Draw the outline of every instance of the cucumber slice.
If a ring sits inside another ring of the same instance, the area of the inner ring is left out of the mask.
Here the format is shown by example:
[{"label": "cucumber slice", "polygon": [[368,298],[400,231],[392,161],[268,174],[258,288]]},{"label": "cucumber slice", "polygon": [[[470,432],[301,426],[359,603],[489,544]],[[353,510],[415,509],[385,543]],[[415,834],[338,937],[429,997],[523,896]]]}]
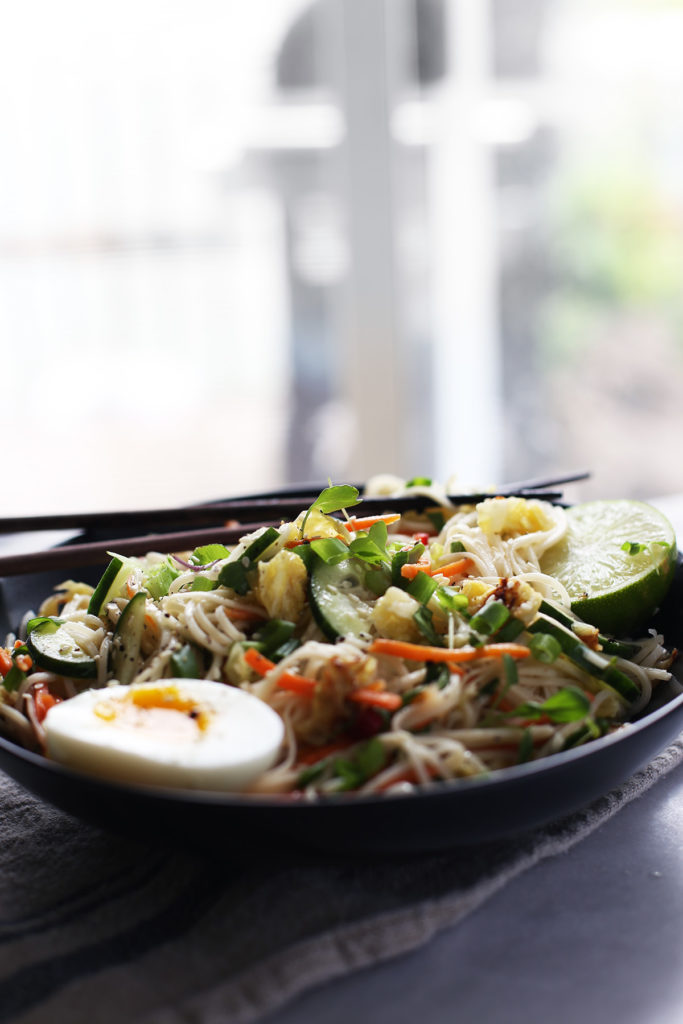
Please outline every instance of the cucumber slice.
[{"label": "cucumber slice", "polygon": [[229,588],[241,595],[247,594],[251,588],[250,580],[247,574],[253,570],[257,561],[280,537],[279,531],[272,527],[269,527],[249,544],[239,557],[233,559],[224,565],[218,577],[218,584]]},{"label": "cucumber slice", "polygon": [[[608,637],[599,632],[598,639],[603,653],[617,656],[629,660],[638,650],[638,645]],[[543,599],[540,606],[540,611],[549,617],[554,619],[573,631],[573,626],[576,620],[552,602]]]},{"label": "cucumber slice", "polygon": [[368,632],[370,610],[366,602],[370,596],[364,584],[365,574],[365,566],[354,564],[353,560],[348,559],[333,565],[316,558],[313,564],[309,584],[309,601],[314,618],[325,635],[332,640],[348,635],[359,635]]},{"label": "cucumber slice", "polygon": [[201,672],[199,660],[196,650],[189,644],[185,644],[180,650],[171,656],[170,663],[174,677],[196,679],[201,678]]},{"label": "cucumber slice", "polygon": [[640,690],[634,681],[614,665],[612,660],[593,650],[580,640],[573,631],[554,619],[540,613],[538,617],[528,628],[528,632],[551,635],[559,642],[563,654],[586,673],[613,689],[624,700],[630,704],[640,698]]},{"label": "cucumber slice", "polygon": [[129,602],[124,609],[118,621],[114,635],[110,665],[114,678],[124,685],[128,685],[136,674],[140,653],[146,608],[146,593],[138,592]]},{"label": "cucumber slice", "polygon": [[117,596],[124,584],[134,564],[133,560],[114,556],[99,581],[91,597],[88,607],[88,613],[100,616],[102,610],[110,600]]},{"label": "cucumber slice", "polygon": [[41,618],[27,635],[27,647],[35,664],[39,667],[70,678],[94,678],[98,674],[95,660],[80,647],[60,619]]}]

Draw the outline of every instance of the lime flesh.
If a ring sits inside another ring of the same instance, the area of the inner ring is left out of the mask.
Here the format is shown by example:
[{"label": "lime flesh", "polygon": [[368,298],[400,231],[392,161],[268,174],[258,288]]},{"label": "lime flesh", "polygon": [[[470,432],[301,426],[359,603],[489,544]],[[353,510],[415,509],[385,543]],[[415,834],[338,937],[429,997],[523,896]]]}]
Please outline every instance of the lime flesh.
[{"label": "lime flesh", "polygon": [[614,636],[632,636],[646,628],[665,597],[673,577],[676,560],[676,541],[674,529],[664,515],[655,508],[643,502],[627,500],[604,500],[579,504],[567,509],[568,531],[565,538],[546,552],[541,561],[541,571],[557,578],[565,587],[570,597],[572,610],[583,620]]}]

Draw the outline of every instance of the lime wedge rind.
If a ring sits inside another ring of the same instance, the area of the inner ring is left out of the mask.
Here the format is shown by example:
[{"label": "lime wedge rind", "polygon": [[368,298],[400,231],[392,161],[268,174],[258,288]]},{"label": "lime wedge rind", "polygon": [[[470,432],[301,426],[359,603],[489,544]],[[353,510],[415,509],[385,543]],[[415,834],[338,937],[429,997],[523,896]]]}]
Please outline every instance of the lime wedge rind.
[{"label": "lime wedge rind", "polygon": [[[568,530],[565,539],[546,553],[541,562],[542,570],[560,581],[568,592],[574,612],[582,619],[595,625],[604,632],[616,636],[632,636],[645,630],[665,597],[673,577],[677,553],[675,533],[669,521],[659,510],[644,502],[622,499],[590,502],[573,506],[567,510]],[[636,553],[630,554],[623,546],[632,549],[636,546]]]}]

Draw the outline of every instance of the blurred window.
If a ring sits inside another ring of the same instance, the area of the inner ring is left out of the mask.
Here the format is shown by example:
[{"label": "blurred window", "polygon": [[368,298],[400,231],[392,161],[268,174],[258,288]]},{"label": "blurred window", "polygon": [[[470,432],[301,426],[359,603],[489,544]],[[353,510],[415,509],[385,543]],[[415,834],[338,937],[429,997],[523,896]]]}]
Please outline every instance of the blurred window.
[{"label": "blurred window", "polygon": [[126,0],[104,5],[78,0],[25,0],[6,15],[0,42],[0,90],[4,99],[0,148],[0,334],[4,359],[4,462],[19,482],[4,493],[5,511],[162,504],[272,487],[289,480],[359,479],[382,470],[484,483],[576,468],[592,469],[594,493],[643,495],[681,490],[683,479],[667,453],[682,421],[683,138],[676,104],[682,85],[683,2],[656,0],[278,0],[246,5],[237,0]]}]

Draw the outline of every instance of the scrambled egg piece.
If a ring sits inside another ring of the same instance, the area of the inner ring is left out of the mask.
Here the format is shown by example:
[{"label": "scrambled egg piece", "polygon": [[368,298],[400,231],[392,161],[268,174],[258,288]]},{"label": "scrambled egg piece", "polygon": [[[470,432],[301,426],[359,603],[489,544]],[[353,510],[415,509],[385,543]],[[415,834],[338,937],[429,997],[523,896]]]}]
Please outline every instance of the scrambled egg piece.
[{"label": "scrambled egg piece", "polygon": [[281,550],[275,557],[267,561],[258,563],[258,581],[257,588],[258,596],[271,618],[279,618],[294,622],[298,620],[306,602],[307,571],[302,560],[295,552],[288,550]]},{"label": "scrambled egg piece", "polygon": [[421,637],[419,630],[413,619],[414,614],[420,607],[419,602],[399,588],[392,586],[375,602],[371,615],[371,621],[381,636],[392,639],[410,641],[417,640]]},{"label": "scrambled egg piece", "polygon": [[503,537],[518,536],[551,529],[555,524],[539,501],[515,497],[508,498],[494,498],[486,499],[477,505],[478,525],[488,537],[497,534]]},{"label": "scrambled egg piece", "polygon": [[467,610],[470,615],[476,614],[481,608],[495,588],[489,584],[477,579],[465,578],[460,587],[460,591],[468,600],[468,606]]},{"label": "scrambled egg piece", "polygon": [[529,584],[523,581],[503,579],[493,586],[480,580],[472,579],[465,579],[459,591],[468,598],[468,613],[472,615],[477,613],[489,599],[495,599],[503,602],[513,615],[528,625],[534,620],[542,601],[542,595]]},{"label": "scrambled egg piece", "polygon": [[[339,536],[349,541],[352,536],[343,522],[321,512],[317,509],[312,509],[305,522],[304,535],[306,539],[313,539]],[[285,541],[290,542],[298,539],[301,535],[301,529],[306,513],[301,513],[293,523],[288,524],[289,528]]]}]

